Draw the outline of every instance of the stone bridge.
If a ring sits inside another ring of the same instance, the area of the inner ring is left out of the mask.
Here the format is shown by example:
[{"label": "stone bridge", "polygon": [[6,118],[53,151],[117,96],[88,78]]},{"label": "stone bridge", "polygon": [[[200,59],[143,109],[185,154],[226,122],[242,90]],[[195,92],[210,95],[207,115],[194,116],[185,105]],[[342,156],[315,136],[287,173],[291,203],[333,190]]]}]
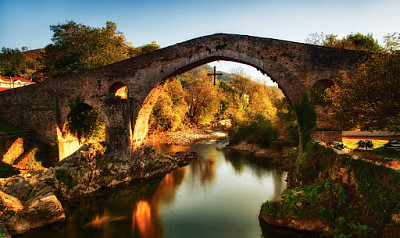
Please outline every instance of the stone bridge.
[{"label": "stone bridge", "polygon": [[[271,77],[292,103],[298,101],[305,92],[309,97],[314,84],[322,80],[334,80],[340,70],[351,70],[353,66],[362,56],[361,52],[337,49],[280,40],[241,35],[223,34],[215,34],[194,39],[126,60],[99,68],[49,80],[33,85],[6,91],[0,92],[0,120],[35,131],[39,140],[59,143],[59,151],[61,159],[70,153],[63,144],[67,140],[62,130],[64,124],[70,111],[68,104],[71,99],[79,96],[85,98],[85,103],[96,109],[103,117],[106,127],[106,141],[114,148],[128,152],[133,150],[141,144],[147,133],[149,116],[166,79],[172,76],[180,74],[201,65],[218,60],[224,60],[242,63],[252,66]],[[318,131],[329,128],[332,132],[325,131],[323,135],[329,134],[338,135],[337,129],[330,118],[326,108],[317,108],[318,120],[317,125]],[[115,96],[116,90],[124,86],[128,88],[128,99],[122,99]]]}]

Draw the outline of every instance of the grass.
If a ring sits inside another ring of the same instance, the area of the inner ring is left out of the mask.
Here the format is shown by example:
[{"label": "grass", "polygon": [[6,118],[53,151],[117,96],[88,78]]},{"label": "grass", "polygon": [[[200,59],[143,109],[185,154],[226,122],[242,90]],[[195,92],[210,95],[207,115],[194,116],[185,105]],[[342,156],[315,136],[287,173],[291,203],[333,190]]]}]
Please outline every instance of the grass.
[{"label": "grass", "polygon": [[385,157],[396,158],[400,158],[400,153],[399,151],[395,151],[384,147],[385,144],[389,142],[389,139],[386,140],[382,139],[369,139],[371,138],[365,139],[359,138],[355,139],[343,138],[343,142],[345,146],[346,147],[350,149],[354,150],[358,148],[357,143],[360,140],[368,140],[372,141],[374,146],[374,150],[366,150],[362,149],[359,151],[363,152],[367,152],[371,154],[385,156]]},{"label": "grass", "polygon": [[397,151],[383,147],[381,147],[371,151],[369,151],[369,153],[377,155],[379,155],[392,158],[400,158],[400,152],[398,151]]},{"label": "grass", "polygon": [[382,147],[390,140],[376,139],[369,139],[371,138],[365,139],[359,138],[353,139],[347,138],[343,138],[343,142],[346,147],[353,150],[358,148],[357,142],[361,140],[369,140],[373,142],[374,148],[377,148]]},{"label": "grass", "polygon": [[25,129],[20,128],[9,124],[4,122],[1,122],[0,120],[0,132],[16,132],[25,131]]}]

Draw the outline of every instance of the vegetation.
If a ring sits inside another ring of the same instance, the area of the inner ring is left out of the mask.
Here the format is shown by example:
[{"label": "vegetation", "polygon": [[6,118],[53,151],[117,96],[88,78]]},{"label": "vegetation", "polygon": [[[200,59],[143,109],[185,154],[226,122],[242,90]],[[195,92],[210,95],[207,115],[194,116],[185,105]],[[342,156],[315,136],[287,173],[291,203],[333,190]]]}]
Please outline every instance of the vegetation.
[{"label": "vegetation", "polygon": [[[299,182],[300,186],[293,190],[287,190],[282,194],[283,200],[279,202],[267,202],[263,204],[261,212],[269,216],[283,219],[312,220],[321,220],[330,227],[329,234],[334,237],[396,237],[400,235],[400,226],[392,221],[392,214],[400,213],[400,174],[393,170],[366,162],[362,160],[352,160],[348,157],[337,155],[330,149],[315,143],[307,145],[307,150],[298,160],[296,164],[296,172],[293,179]],[[356,180],[347,180],[357,182],[357,187],[344,182],[338,174],[338,168],[347,168],[345,172],[348,176],[354,176]]]},{"label": "vegetation", "polygon": [[298,132],[295,120],[294,112],[277,87],[269,87],[265,85],[251,81],[250,78],[240,74],[224,74],[224,80],[219,80],[218,86],[214,85],[212,80],[206,73],[212,68],[206,65],[201,67],[196,68],[166,82],[164,86],[164,90],[160,95],[157,102],[154,107],[150,119],[150,132],[180,130],[195,125],[204,125],[215,124],[218,120],[231,119],[233,123],[230,135],[234,141],[244,140],[253,143],[257,143],[266,147],[271,146],[278,136],[288,135],[290,140],[290,144],[297,145],[298,141]]},{"label": "vegetation", "polygon": [[[23,50],[7,48],[3,47],[0,53],[0,75],[7,76],[15,76],[35,71],[39,66],[40,65],[36,62],[32,60],[28,60],[23,52]],[[23,49],[25,49],[24,46]]]},{"label": "vegetation", "polygon": [[66,127],[67,131],[73,134],[81,141],[84,139],[87,140],[91,140],[104,141],[105,135],[105,124],[100,114],[94,109],[88,105],[84,103],[84,99],[81,97],[76,97],[70,101],[69,106],[71,110],[67,120]]},{"label": "vegetation", "polygon": [[229,133],[230,138],[232,143],[237,143],[242,141],[246,141],[250,143],[255,143],[261,146],[266,147],[270,147],[274,143],[277,138],[278,134],[278,129],[272,125],[271,121],[265,118],[262,114],[258,114],[254,119],[250,119],[243,121],[234,121],[231,129]]},{"label": "vegetation", "polygon": [[[333,87],[329,87],[328,97],[328,102],[332,101],[334,108],[334,115],[341,125],[343,129],[377,130],[390,131],[400,131],[400,103],[397,96],[400,95],[400,33],[395,33],[384,35],[384,46],[379,45],[378,41],[370,34],[365,35],[358,33],[348,35],[340,39],[334,34],[325,35],[322,33],[312,33],[305,41],[309,43],[331,47],[353,50],[365,51],[368,53],[365,58],[361,60],[352,72],[342,72],[339,78],[336,80],[337,84]],[[318,95],[324,95],[320,91]]]},{"label": "vegetation", "polygon": [[160,95],[157,102],[153,108],[152,114],[149,121],[151,131],[173,131],[180,130],[185,128],[187,123],[186,116],[188,106],[185,100],[185,94],[181,84],[175,77],[169,81],[165,83],[164,90]]},{"label": "vegetation", "polygon": [[335,116],[341,124],[344,129],[358,128],[362,130],[400,131],[400,104],[398,95],[400,95],[400,52],[390,53],[372,54],[363,62],[359,63],[357,67],[350,73],[343,71],[337,82],[332,93],[332,98]]},{"label": "vegetation", "polygon": [[132,47],[130,43],[126,41],[123,33],[118,31],[115,23],[107,21],[105,27],[97,28],[75,23],[74,21],[70,21],[65,24],[52,25],[50,28],[54,33],[52,39],[53,43],[46,46],[45,51],[45,55],[43,59],[43,72],[45,76],[49,78],[78,72],[99,67],[116,62],[145,53],[161,48],[154,42],[136,48]]},{"label": "vegetation", "polygon": [[307,143],[311,142],[311,131],[316,125],[316,113],[312,104],[309,100],[306,94],[304,94],[300,102],[296,102],[295,105],[295,109],[298,123],[299,127],[300,142],[299,147],[303,149],[306,147]]},{"label": "vegetation", "polygon": [[[380,46],[377,40],[373,38],[373,35],[371,34],[364,35],[360,33],[352,33],[346,36],[341,39],[339,39],[337,35],[331,34],[326,34],[322,33],[313,33],[309,34],[309,37],[305,39],[306,42],[311,44],[320,45],[328,47],[338,48],[351,50],[355,50],[371,52],[379,52],[384,50],[384,47]],[[388,38],[388,41],[395,38]]]}]

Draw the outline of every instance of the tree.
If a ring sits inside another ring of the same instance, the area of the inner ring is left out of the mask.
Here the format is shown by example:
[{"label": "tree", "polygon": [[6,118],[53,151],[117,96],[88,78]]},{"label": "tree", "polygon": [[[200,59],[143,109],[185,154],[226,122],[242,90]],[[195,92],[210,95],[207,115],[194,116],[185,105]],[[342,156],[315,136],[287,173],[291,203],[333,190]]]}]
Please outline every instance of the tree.
[{"label": "tree", "polygon": [[308,98],[306,94],[304,94],[300,102],[296,102],[295,105],[295,110],[298,124],[300,139],[299,147],[302,149],[306,148],[307,143],[311,141],[311,131],[316,125],[316,120],[317,118],[315,110],[311,102]]},{"label": "tree", "polygon": [[337,84],[332,92],[332,97],[335,117],[341,124],[344,129],[351,129],[357,127],[362,130],[371,130],[400,131],[400,52],[393,53],[379,53],[373,54],[359,64],[351,73],[347,72],[343,72],[337,81]]},{"label": "tree", "polygon": [[65,127],[65,129],[77,137],[80,142],[88,140],[105,141],[105,123],[100,114],[95,109],[88,105],[84,103],[84,99],[81,97],[77,97],[70,100],[69,105],[71,112],[69,113]]},{"label": "tree", "polygon": [[14,76],[25,73],[27,68],[27,63],[25,54],[20,51],[19,49],[15,49],[7,48],[3,47],[0,54],[0,70],[1,75],[8,76]]},{"label": "tree", "polygon": [[199,72],[193,71],[188,73],[183,79],[182,84],[185,90],[185,95],[186,101],[189,107],[187,115],[191,122],[197,124],[206,123],[214,120],[214,117],[218,110],[217,99],[218,92],[216,86],[214,86],[212,80],[207,76],[207,72],[203,70]]},{"label": "tree", "polygon": [[380,46],[377,40],[373,38],[373,35],[371,34],[364,35],[360,33],[352,33],[346,36],[341,39],[339,39],[337,35],[331,34],[326,35],[322,33],[313,33],[309,34],[309,37],[305,39],[306,43],[324,46],[329,47],[345,49],[352,50],[357,50],[371,52],[379,52],[384,50],[384,48]]},{"label": "tree", "polygon": [[[90,27],[82,24],[78,24],[73,21],[70,21],[65,24],[52,25],[50,28],[54,33],[52,39],[53,43],[45,47],[45,55],[43,61],[43,72],[45,76],[50,77],[59,76],[99,67],[126,59],[130,57],[136,56],[136,50],[130,43],[126,41],[123,33],[118,31],[115,23],[107,21],[105,27],[97,28]],[[158,45],[154,42],[141,48],[139,52],[148,52],[155,49]]]},{"label": "tree", "polygon": [[180,82],[176,78],[172,78],[172,79],[165,83],[163,92],[161,92],[151,114],[149,122],[151,131],[174,131],[179,130],[184,128],[186,123],[186,114],[188,110],[187,104],[185,100],[185,93]]},{"label": "tree", "polygon": [[135,56],[141,55],[146,53],[160,49],[160,46],[154,41],[153,40],[150,44],[146,44],[136,48],[137,49],[131,50],[131,52],[130,53],[132,57]]},{"label": "tree", "polygon": [[396,33],[390,33],[385,35],[384,38],[385,47],[389,52],[393,53],[396,51],[400,50],[400,33],[394,32]]}]

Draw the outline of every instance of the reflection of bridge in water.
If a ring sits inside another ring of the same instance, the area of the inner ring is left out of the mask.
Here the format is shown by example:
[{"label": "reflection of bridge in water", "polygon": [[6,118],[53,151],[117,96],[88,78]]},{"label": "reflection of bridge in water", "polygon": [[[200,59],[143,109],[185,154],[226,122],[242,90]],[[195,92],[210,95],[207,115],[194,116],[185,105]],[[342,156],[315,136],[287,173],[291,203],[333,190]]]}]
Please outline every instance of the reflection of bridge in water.
[{"label": "reflection of bridge in water", "polygon": [[[128,153],[141,144],[148,131],[148,120],[154,104],[163,87],[163,82],[169,77],[180,74],[201,65],[218,60],[225,60],[242,63],[253,66],[273,79],[292,103],[298,101],[305,92],[309,96],[314,85],[320,81],[333,80],[338,74],[340,70],[351,70],[354,63],[363,55],[359,52],[343,50],[272,39],[240,35],[220,34],[215,34],[194,39],[139,56],[100,68],[61,77],[17,89],[0,92],[0,120],[25,128],[33,130],[37,133],[39,139],[48,142],[58,142],[61,159],[72,152],[79,146],[73,138],[68,138],[63,128],[70,110],[68,105],[71,100],[77,97],[83,97],[86,104],[94,108],[100,113],[104,120],[106,128],[106,140],[112,148],[122,150]],[[341,133],[332,131],[324,133],[323,130],[337,130],[329,114],[329,107],[317,108],[318,120],[317,125],[318,135],[322,136],[326,135],[337,136]],[[126,87],[129,95],[124,99],[116,96],[122,87]]]}]

